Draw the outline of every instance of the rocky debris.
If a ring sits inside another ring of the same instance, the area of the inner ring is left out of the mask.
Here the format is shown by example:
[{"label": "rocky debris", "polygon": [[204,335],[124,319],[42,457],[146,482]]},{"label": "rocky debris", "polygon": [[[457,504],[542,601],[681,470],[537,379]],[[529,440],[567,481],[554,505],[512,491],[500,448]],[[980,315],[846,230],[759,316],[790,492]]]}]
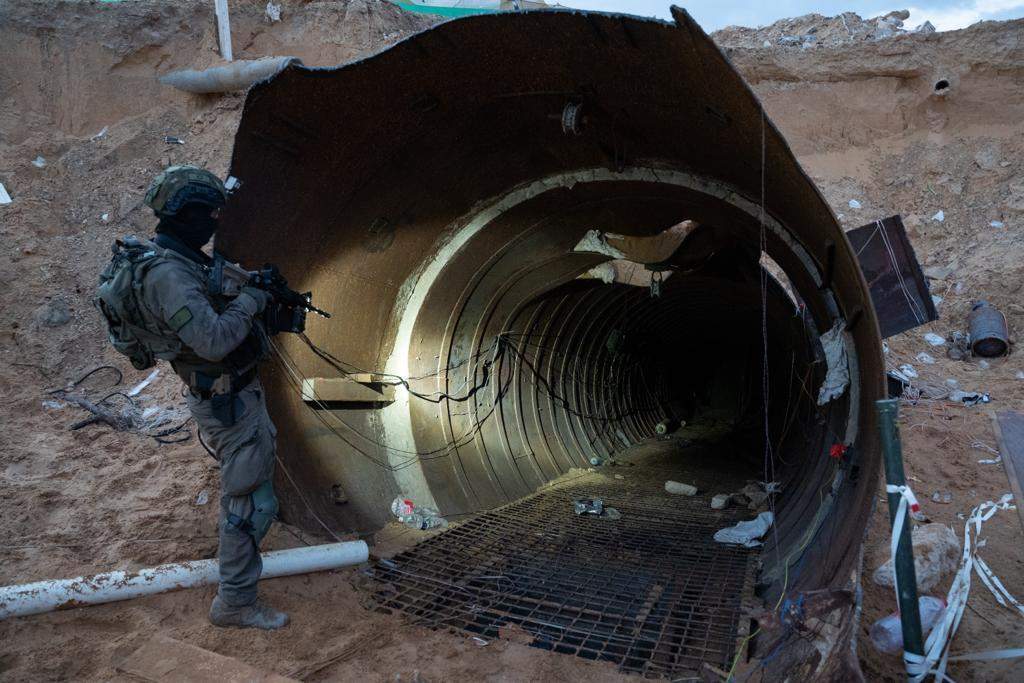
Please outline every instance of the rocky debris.
[{"label": "rocky debris", "polygon": [[665,483],[664,487],[666,492],[677,495],[690,496],[696,495],[698,491],[697,487],[689,484],[668,480]]},{"label": "rocky debris", "polygon": [[46,303],[36,309],[34,317],[37,322],[41,325],[49,327],[55,327],[67,324],[71,319],[71,313],[70,309],[66,303],[60,300],[54,300]]},{"label": "rocky debris", "polygon": [[729,505],[732,495],[730,494],[717,494],[712,497],[710,505],[712,509],[725,509]]},{"label": "rocky debris", "polygon": [[729,26],[713,34],[714,40],[724,46],[740,48],[765,48],[778,47],[804,49],[819,47],[830,47],[857,42],[882,40],[903,34],[914,33],[925,35],[935,33],[935,27],[927,21],[911,31],[903,27],[910,14],[908,10],[898,10],[879,16],[865,19],[853,12],[845,12],[837,16],[829,17],[814,13],[799,17],[780,20],[766,27],[756,28]]},{"label": "rocky debris", "polygon": [[[955,533],[948,527],[938,522],[917,527],[912,531],[912,541],[918,590],[922,592],[928,592],[935,588],[943,576],[955,570],[958,565],[961,553],[960,541]],[[873,573],[873,581],[880,586],[892,587],[894,583],[892,558],[890,558]]]}]

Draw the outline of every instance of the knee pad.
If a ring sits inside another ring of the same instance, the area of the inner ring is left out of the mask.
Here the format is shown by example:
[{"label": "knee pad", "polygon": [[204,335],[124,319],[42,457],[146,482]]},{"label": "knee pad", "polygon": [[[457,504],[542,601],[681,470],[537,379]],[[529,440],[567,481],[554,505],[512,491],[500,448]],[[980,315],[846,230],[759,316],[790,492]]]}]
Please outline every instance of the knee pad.
[{"label": "knee pad", "polygon": [[253,508],[248,517],[244,519],[234,514],[228,515],[228,522],[238,529],[252,536],[256,544],[260,543],[269,530],[276,518],[279,508],[271,481],[266,481],[249,494]]}]

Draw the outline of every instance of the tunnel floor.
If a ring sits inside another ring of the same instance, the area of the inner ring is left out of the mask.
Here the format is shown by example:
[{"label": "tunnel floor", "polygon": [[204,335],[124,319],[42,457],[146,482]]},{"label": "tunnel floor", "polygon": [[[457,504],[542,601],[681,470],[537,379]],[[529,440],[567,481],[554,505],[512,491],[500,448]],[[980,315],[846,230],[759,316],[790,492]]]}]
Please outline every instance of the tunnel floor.
[{"label": "tunnel floor", "polygon": [[[736,459],[728,448],[690,443],[674,438],[640,444],[594,472],[573,472],[529,496],[461,523],[390,559],[380,560],[367,571],[375,600],[381,607],[402,612],[419,624],[452,629],[485,639],[510,638],[539,648],[617,664],[620,670],[654,678],[699,675],[705,663],[728,671],[750,621],[742,617],[744,605],[753,595],[757,551],[718,543],[711,538],[716,530],[755,516],[747,509],[712,510],[711,495],[739,490],[746,482],[741,471],[721,466]],[[619,510],[620,520],[574,514],[574,498],[602,498],[605,506]],[[669,495],[663,488],[667,478],[696,484],[701,490],[695,497]]]}]

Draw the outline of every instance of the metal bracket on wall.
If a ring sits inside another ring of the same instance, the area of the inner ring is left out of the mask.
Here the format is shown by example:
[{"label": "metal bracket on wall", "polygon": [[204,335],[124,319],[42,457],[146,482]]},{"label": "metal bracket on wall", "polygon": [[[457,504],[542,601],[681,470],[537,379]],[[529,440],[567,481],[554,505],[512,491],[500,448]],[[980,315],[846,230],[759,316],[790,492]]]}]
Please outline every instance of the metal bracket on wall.
[{"label": "metal bracket on wall", "polygon": [[367,404],[393,403],[395,399],[395,386],[398,382],[394,378],[368,373],[360,373],[336,378],[305,378],[302,383],[302,398],[304,402],[318,408],[333,408],[346,407],[346,404],[359,404],[358,407],[363,407]]}]

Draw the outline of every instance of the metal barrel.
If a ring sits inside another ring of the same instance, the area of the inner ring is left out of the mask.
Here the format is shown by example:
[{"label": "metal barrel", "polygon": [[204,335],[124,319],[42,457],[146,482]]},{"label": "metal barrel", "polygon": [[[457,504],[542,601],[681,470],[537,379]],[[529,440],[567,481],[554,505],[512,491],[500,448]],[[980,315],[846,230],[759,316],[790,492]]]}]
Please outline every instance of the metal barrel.
[{"label": "metal barrel", "polygon": [[979,301],[974,304],[968,318],[968,326],[972,350],[975,355],[986,357],[997,357],[1005,355],[1009,349],[1009,337],[1006,316],[985,301]]}]

